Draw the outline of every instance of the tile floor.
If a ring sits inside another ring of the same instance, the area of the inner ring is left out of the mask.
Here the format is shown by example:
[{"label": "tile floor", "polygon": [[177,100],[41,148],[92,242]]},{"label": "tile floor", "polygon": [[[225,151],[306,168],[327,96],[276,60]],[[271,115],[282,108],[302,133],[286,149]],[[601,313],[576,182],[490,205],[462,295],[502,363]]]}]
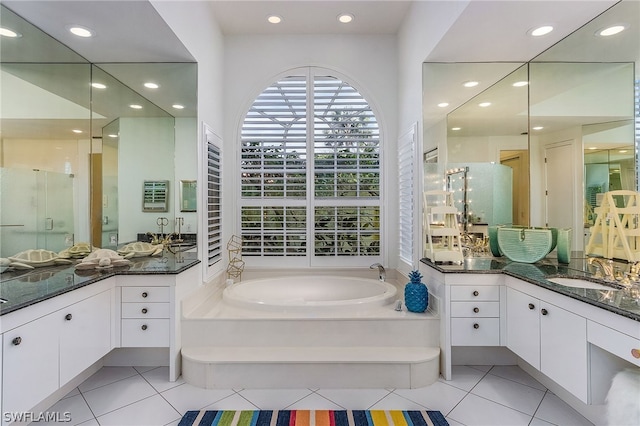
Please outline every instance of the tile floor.
[{"label": "tile floor", "polygon": [[72,422],[63,424],[134,426],[153,425],[176,425],[184,412],[196,409],[337,409],[422,409],[439,410],[445,415],[451,426],[466,425],[514,426],[519,425],[543,426],[548,425],[591,425],[591,423],[532,378],[517,366],[458,366],[453,369],[453,381],[440,380],[432,385],[421,389],[277,389],[206,390],[191,386],[180,379],[175,382],[168,382],[168,367],[104,367],[71,392],[48,410],[60,413],[70,412]]}]

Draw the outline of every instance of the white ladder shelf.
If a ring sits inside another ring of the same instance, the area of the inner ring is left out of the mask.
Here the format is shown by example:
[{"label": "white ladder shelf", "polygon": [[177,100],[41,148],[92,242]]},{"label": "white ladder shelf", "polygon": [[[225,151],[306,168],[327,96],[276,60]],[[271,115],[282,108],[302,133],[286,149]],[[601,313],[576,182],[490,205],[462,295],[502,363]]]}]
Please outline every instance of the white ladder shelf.
[{"label": "white ladder shelf", "polygon": [[[585,250],[587,255],[595,255],[610,259],[623,259],[633,262],[640,261],[640,193],[626,190],[607,191],[604,195],[602,205],[595,208],[596,218],[595,223],[592,229],[590,238]],[[624,207],[616,207],[616,198],[623,200]]]},{"label": "white ladder shelf", "polygon": [[[461,236],[457,217],[458,213],[457,209],[453,205],[453,199],[452,192],[448,191],[427,191],[423,193],[423,201],[424,207],[423,224],[426,235],[425,242],[424,256],[434,262],[449,262],[462,263],[463,259]],[[427,198],[435,198],[439,200],[430,204]],[[433,237],[438,237],[439,241],[435,242]]]}]

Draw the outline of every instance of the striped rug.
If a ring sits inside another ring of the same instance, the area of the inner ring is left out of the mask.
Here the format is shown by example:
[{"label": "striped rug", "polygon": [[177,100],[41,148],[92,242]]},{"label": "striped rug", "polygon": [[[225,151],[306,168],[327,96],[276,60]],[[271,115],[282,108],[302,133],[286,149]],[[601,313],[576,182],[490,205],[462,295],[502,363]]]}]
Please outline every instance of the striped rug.
[{"label": "striped rug", "polygon": [[196,410],[187,412],[182,418],[178,426],[332,426],[447,426],[448,424],[441,412],[437,411],[369,410],[345,410],[341,411],[327,410],[283,410],[279,411],[251,410],[236,411],[232,410]]}]

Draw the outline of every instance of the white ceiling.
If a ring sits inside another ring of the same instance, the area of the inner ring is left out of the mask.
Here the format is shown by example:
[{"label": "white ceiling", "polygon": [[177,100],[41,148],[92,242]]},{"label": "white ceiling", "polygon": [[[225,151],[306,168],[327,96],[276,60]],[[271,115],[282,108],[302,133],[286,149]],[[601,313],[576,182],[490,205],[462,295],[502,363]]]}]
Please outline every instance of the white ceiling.
[{"label": "white ceiling", "polygon": [[[3,0],[3,4],[92,62],[175,62],[194,61],[192,56],[167,26],[148,0],[49,1],[45,0]],[[426,60],[433,61],[460,61],[527,60],[546,49],[613,4],[614,0],[507,1],[472,0]],[[401,27],[406,15],[411,12],[411,0],[252,0],[182,0],[186,8],[191,1],[210,1],[212,12],[225,35],[248,34],[396,34]],[[70,24],[84,25],[96,31],[97,36],[87,40],[71,36],[65,28]],[[551,22],[557,29],[550,35],[534,40],[525,33],[529,28]],[[352,13],[356,18],[348,25],[339,23],[336,18],[342,12]],[[433,13],[450,13],[444,8],[438,8],[438,4],[446,1],[421,0],[431,2]],[[282,17],[283,21],[276,25],[267,23],[266,19],[272,13]]]},{"label": "white ceiling", "polygon": [[[2,0],[2,4],[26,19],[91,62],[97,63],[158,62],[193,62],[194,58],[162,19],[148,0],[106,0],[84,1],[27,0]],[[561,0],[551,1],[471,0],[461,14],[435,47],[424,59],[430,62],[527,61],[544,51],[614,4],[615,0]],[[396,34],[417,1],[395,0],[251,0],[181,0],[187,8],[192,1],[209,1],[213,15],[226,35],[327,34]],[[126,66],[113,67],[107,70],[129,87],[137,87],[139,75],[128,75]],[[69,34],[66,28],[69,24],[79,24],[96,30],[96,38],[80,39]],[[557,29],[548,36],[532,39],[526,31],[541,24],[552,24]],[[452,0],[418,0],[431,2],[428,9],[444,18],[448,9],[438,6]],[[352,13],[356,18],[350,25],[340,24],[336,18],[342,12]],[[283,18],[282,24],[267,24],[266,16],[276,14]],[[9,51],[3,43],[3,62],[11,55],[19,55],[21,50]],[[173,100],[149,99],[165,109]],[[438,89],[453,93],[441,85]],[[192,109],[183,114],[193,114]],[[26,59],[18,62],[30,62]]]},{"label": "white ceiling", "polygon": [[[290,0],[286,1],[256,0],[252,1],[212,1],[212,6],[217,20],[223,32],[228,35],[249,34],[388,34],[396,34],[412,2],[407,0],[354,0],[348,1],[326,0],[322,1],[312,0]],[[337,16],[343,13],[351,13],[355,19],[349,24],[338,23]],[[283,21],[276,25],[268,23],[266,18],[270,15],[279,15]]]}]

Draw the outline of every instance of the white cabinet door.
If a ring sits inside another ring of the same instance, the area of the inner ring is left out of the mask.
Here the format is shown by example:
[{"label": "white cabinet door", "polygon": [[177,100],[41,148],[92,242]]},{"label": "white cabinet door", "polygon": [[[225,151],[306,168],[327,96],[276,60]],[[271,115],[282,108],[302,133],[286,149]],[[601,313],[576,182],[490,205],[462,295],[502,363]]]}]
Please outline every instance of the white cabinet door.
[{"label": "white cabinet door", "polygon": [[514,289],[507,287],[507,347],[524,360],[561,386],[586,403],[588,399],[588,376],[586,324],[585,318]]},{"label": "white cabinet door", "polygon": [[4,413],[17,413],[27,411],[58,389],[58,369],[59,355],[58,351],[59,331],[59,323],[54,316],[56,314],[50,314],[16,328],[3,334],[3,370],[2,375],[3,399],[2,408]]},{"label": "white cabinet door", "polygon": [[539,300],[512,288],[507,288],[506,318],[507,336],[507,347],[522,359],[536,368],[540,370],[540,339]]},{"label": "white cabinet door", "polygon": [[60,386],[65,384],[109,352],[111,348],[111,291],[105,291],[54,313],[61,327],[60,336]]},{"label": "white cabinet door", "polygon": [[587,322],[585,318],[548,303],[541,301],[540,316],[540,344],[541,350],[540,371],[586,403],[588,399],[587,391],[588,387],[587,379],[588,373],[587,352]]}]

